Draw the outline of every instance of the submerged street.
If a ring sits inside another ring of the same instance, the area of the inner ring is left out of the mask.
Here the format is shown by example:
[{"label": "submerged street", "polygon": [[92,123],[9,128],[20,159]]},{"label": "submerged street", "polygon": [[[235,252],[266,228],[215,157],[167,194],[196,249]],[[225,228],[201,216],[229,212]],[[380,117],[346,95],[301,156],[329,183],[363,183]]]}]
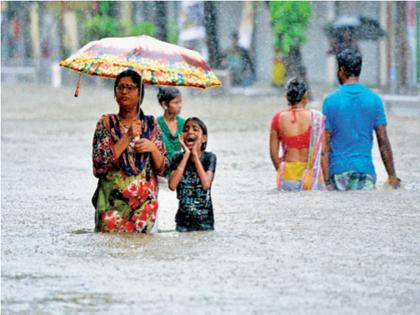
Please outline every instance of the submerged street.
[{"label": "submerged street", "polygon": [[[273,113],[287,106],[283,96],[212,96],[211,92],[198,90],[191,94],[184,88],[182,117],[199,116],[210,130],[207,150],[217,154],[217,166],[212,191],[216,228],[214,232],[175,233],[174,217],[177,207],[175,194],[161,182],[158,235],[131,235],[94,233],[94,209],[90,201],[97,184],[92,172],[91,143],[96,123],[102,114],[117,111],[111,87],[101,88],[83,84],[78,98],[73,98],[73,88],[52,89],[45,86],[15,84],[2,86],[1,216],[2,314],[142,313],[153,314],[280,314],[415,314],[420,308],[420,117],[388,115],[388,132],[393,150],[397,173],[403,182],[403,189],[392,190],[383,186],[387,176],[375,141],[373,154],[378,179],[376,191],[343,193],[322,192],[279,193],[275,191],[275,172],[271,164],[268,147],[269,127]],[[161,115],[154,88],[148,88],[142,108],[146,114]],[[322,95],[317,95],[309,107],[320,109]]]}]

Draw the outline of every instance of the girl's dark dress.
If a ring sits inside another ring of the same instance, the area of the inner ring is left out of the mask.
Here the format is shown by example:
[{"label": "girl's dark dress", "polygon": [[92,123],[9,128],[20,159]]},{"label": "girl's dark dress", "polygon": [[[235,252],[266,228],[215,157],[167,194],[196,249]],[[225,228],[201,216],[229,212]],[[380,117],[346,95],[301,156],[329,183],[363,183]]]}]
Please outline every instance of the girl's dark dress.
[{"label": "girl's dark dress", "polygon": [[[212,230],[214,229],[214,222],[213,209],[211,197],[211,186],[207,191],[203,189],[197,172],[193,162],[190,160],[187,164],[183,175],[177,187],[177,197],[179,201],[179,207],[175,218],[176,224],[176,230],[182,232]],[[211,171],[215,174],[216,164],[216,155],[210,152],[203,151],[199,157],[205,171]],[[170,166],[171,171],[176,170],[183,157],[183,153],[178,151],[174,156]]]}]

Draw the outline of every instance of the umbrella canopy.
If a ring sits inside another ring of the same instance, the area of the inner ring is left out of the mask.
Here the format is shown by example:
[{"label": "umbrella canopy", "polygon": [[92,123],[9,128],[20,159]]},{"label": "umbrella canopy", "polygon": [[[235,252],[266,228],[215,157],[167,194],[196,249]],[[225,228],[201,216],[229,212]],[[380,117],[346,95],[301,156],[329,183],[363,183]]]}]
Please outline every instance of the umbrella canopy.
[{"label": "umbrella canopy", "polygon": [[350,32],[352,37],[356,40],[376,40],[386,35],[385,31],[381,27],[378,21],[374,19],[366,17],[360,16],[341,16],[333,22],[327,24],[324,28],[325,31],[330,38],[337,38],[341,36],[345,32]]},{"label": "umbrella canopy", "polygon": [[142,77],[144,83],[149,84],[196,87],[203,89],[222,85],[207,63],[198,52],[161,41],[146,35],[141,35],[143,36],[106,38],[88,43],[68,58],[60,62],[60,66],[64,67],[77,72],[108,78],[115,78],[122,70],[131,69],[137,71]]}]

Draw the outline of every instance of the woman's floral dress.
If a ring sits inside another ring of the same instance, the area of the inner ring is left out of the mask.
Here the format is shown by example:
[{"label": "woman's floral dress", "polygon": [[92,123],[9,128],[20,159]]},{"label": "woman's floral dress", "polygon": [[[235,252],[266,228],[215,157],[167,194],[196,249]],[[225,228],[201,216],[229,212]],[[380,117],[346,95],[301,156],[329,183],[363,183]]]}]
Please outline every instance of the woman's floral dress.
[{"label": "woman's floral dress", "polygon": [[154,167],[150,152],[141,154],[134,151],[133,141],[117,160],[114,145],[121,138],[126,130],[119,120],[117,115],[113,114],[103,115],[97,124],[93,140],[93,174],[99,179],[98,186],[92,199],[95,210],[95,231],[112,232],[150,232],[154,225],[158,209],[158,186],[157,175],[164,175],[166,168],[165,148],[161,132],[154,117],[144,115],[142,110],[139,115],[142,127],[141,138],[148,138],[158,147],[163,159],[162,165],[159,170]]}]

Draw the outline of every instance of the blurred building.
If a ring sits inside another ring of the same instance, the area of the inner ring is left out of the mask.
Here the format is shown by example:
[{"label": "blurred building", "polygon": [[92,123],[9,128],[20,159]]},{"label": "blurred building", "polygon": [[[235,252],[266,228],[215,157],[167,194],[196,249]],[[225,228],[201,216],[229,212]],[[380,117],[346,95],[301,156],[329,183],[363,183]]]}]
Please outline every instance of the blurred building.
[{"label": "blurred building", "polygon": [[[339,1],[335,2],[325,1],[311,1],[312,15],[307,32],[306,41],[302,48],[304,63],[310,83],[314,84],[331,86],[336,84],[336,66],[335,57],[327,53],[329,49],[329,41],[324,30],[325,25],[341,16],[365,16],[377,20],[382,28],[386,31],[386,36],[378,40],[362,40],[357,43],[363,55],[364,61],[362,76],[363,82],[371,86],[386,89],[392,92],[405,92],[409,90],[417,90],[420,86],[420,2],[379,2]],[[267,7],[261,3],[254,3],[254,27],[250,49],[257,65],[257,75],[260,82],[267,84],[271,81],[271,71],[274,52],[269,13]],[[222,48],[228,45],[230,31],[240,30],[244,2],[218,2],[220,29],[224,29],[219,36]]]},{"label": "blurred building", "polygon": [[371,86],[384,88],[394,92],[402,92],[409,89],[413,90],[420,87],[420,2],[407,2],[403,1],[395,2],[355,2],[351,1],[325,2],[312,2],[312,18],[307,33],[307,41],[303,48],[305,64],[308,68],[308,75],[311,82],[321,83],[326,80],[330,85],[336,83],[335,72],[335,61],[333,56],[328,56],[324,53],[328,50],[328,41],[323,31],[323,27],[327,21],[332,21],[341,16],[356,16],[363,15],[377,20],[386,32],[386,36],[378,40],[372,41],[359,41],[358,45],[363,55],[362,81]]},{"label": "blurred building", "polygon": [[[420,85],[420,3],[412,1],[408,2],[363,2],[341,1],[335,2],[316,1],[311,2],[312,14],[311,21],[307,31],[307,39],[301,50],[310,84],[331,86],[336,85],[335,70],[335,58],[328,54],[329,42],[324,30],[325,24],[341,16],[357,16],[361,15],[376,19],[387,33],[386,37],[373,41],[360,41],[358,44],[364,57],[362,77],[363,82],[371,86],[386,89],[392,92],[403,92],[416,90]],[[85,20],[98,14],[99,1],[72,2],[39,2],[1,1],[1,25],[2,81],[13,77],[30,78],[35,77],[44,82],[51,82],[51,74],[58,61],[86,43],[84,24]],[[228,48],[231,32],[238,31],[240,44],[250,52],[256,67],[256,86],[271,86],[274,55],[273,39],[269,12],[266,2],[219,1],[213,3],[216,25],[212,31],[216,31],[217,44],[220,52]],[[135,2],[109,2],[111,16],[118,20],[127,21],[135,25],[143,21],[151,21],[155,26],[155,36],[162,39],[176,36],[181,44],[199,50],[207,57],[209,52],[205,36],[209,35],[204,22],[196,19],[199,17],[206,18],[205,5],[201,5],[197,2],[159,2],[155,1]],[[130,28],[126,26],[120,36],[128,35]]]}]

